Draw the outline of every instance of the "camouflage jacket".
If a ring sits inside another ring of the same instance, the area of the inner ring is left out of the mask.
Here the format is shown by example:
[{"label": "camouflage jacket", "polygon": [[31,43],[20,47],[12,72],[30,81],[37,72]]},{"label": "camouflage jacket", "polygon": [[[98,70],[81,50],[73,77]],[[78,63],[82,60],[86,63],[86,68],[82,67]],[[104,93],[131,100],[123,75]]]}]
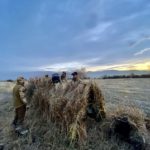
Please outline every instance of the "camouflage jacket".
[{"label": "camouflage jacket", "polygon": [[15,108],[18,108],[26,104],[26,100],[25,93],[26,90],[25,87],[18,84],[17,83],[13,89],[13,93],[14,105]]}]

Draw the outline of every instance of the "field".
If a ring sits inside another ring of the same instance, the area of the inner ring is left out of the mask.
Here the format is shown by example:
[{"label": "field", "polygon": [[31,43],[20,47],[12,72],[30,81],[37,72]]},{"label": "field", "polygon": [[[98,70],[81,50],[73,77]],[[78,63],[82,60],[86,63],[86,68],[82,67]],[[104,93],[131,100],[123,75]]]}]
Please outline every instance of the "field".
[{"label": "field", "polygon": [[[95,79],[95,81],[101,89],[105,99],[106,114],[108,112],[110,113],[114,111],[119,107],[126,106],[124,107],[128,106],[132,107],[133,106],[139,108],[144,112],[145,116],[145,117],[150,118],[150,79],[117,79],[99,80]],[[13,112],[12,97],[11,93],[14,85],[13,83],[1,82],[0,85],[0,144],[4,144],[7,150],[8,149],[22,149],[20,142],[23,141],[28,145],[26,140],[22,139],[23,138],[20,139],[13,134],[10,128],[11,128],[10,125],[13,118]],[[30,146],[26,146],[26,149],[30,149]],[[95,140],[95,144],[100,142],[96,141]],[[95,148],[90,148],[93,149],[97,149],[95,145]],[[87,148],[82,148],[85,149],[90,149],[89,147]],[[34,149],[37,149],[32,145]],[[107,149],[107,147],[101,149]],[[112,149],[117,149],[113,147],[112,147]],[[55,145],[54,150],[56,147]],[[103,143],[106,144],[108,143]]]},{"label": "field", "polygon": [[100,80],[96,81],[102,90],[105,98],[106,103],[106,107],[110,107],[110,109],[112,109],[116,107],[118,105],[125,105],[132,106],[130,105],[136,106],[145,112],[145,114],[149,116],[150,118],[150,79],[112,79],[108,80],[110,79],[106,80]]}]

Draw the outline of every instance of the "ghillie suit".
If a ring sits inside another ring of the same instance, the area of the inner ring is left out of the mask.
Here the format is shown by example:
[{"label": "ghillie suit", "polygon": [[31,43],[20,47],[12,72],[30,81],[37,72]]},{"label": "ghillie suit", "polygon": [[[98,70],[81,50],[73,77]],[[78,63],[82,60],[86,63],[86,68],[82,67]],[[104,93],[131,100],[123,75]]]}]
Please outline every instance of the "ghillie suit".
[{"label": "ghillie suit", "polygon": [[34,83],[34,87],[36,87],[31,99],[30,104],[30,110],[32,114],[28,113],[28,117],[32,116],[34,111],[34,114],[38,114],[39,119],[44,118],[45,120],[49,120],[57,124],[59,129],[64,132],[68,135],[71,141],[77,140],[78,138],[78,141],[83,142],[85,139],[87,135],[86,121],[88,117],[92,118],[93,122],[95,121],[93,120],[99,121],[105,118],[104,101],[104,99],[100,90],[95,83],[89,83],[83,84],[85,83],[73,84],[69,83],[63,84],[58,84],[58,86],[57,87],[52,84],[49,88],[49,86],[45,86],[40,79],[36,79]]},{"label": "ghillie suit", "polygon": [[126,142],[133,147],[134,150],[144,150],[145,148],[145,140],[143,136],[141,135],[137,126],[129,117],[130,116],[121,115],[115,118],[114,119],[111,124],[110,131],[110,136],[115,136],[121,140]]},{"label": "ghillie suit", "polygon": [[53,84],[52,82],[52,78],[47,77],[39,78],[36,77],[36,78],[33,79],[33,78],[30,79],[27,86],[26,97],[27,95],[27,100],[30,101],[32,97],[33,96],[36,89],[41,88],[49,89]]}]

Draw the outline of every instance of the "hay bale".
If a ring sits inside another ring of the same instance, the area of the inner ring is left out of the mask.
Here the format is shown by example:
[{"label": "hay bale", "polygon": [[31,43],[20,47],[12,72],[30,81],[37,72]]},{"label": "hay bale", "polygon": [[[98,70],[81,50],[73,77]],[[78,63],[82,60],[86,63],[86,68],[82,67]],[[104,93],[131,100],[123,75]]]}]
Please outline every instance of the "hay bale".
[{"label": "hay bale", "polygon": [[[34,113],[38,114],[38,119],[43,118],[46,120],[50,120],[51,122],[55,122],[59,127],[61,131],[65,131],[68,136],[70,137],[71,141],[78,139],[82,142],[86,138],[87,134],[86,124],[86,120],[88,116],[93,118],[97,121],[101,120],[101,119],[105,118],[104,101],[103,95],[98,87],[95,83],[91,82],[84,84],[86,83],[75,83],[71,82],[63,84],[59,84],[53,85],[55,84],[50,83],[47,85],[44,80],[38,79],[34,79],[36,80],[32,80],[32,84],[34,84],[35,89],[30,102],[30,108],[32,108],[31,113],[34,109]],[[28,117],[33,114],[28,113]]]}]

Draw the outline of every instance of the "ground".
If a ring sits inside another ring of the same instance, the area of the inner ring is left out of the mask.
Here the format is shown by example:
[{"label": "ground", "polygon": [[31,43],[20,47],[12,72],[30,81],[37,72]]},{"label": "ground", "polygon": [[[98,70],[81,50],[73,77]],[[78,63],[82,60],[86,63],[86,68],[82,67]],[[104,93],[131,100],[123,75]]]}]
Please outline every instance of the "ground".
[{"label": "ground", "polygon": [[136,106],[145,112],[145,113],[149,118],[150,116],[150,79],[144,79],[140,78],[142,79],[116,79],[100,80],[96,81],[102,90],[103,94],[104,94],[106,103],[106,107],[112,107],[109,109],[115,108],[118,104],[122,105],[126,105],[130,106],[132,105]]},{"label": "ground", "polygon": [[[119,106],[135,106],[139,108],[144,112],[145,116],[145,117],[150,118],[150,79],[117,79],[97,80],[96,78],[95,82],[99,85],[105,98],[106,113],[108,110],[109,112],[114,110]],[[12,121],[14,115],[13,110],[12,89],[14,85],[14,83],[2,82],[0,84],[0,144],[4,145],[7,149],[11,149],[12,144],[13,145],[13,149],[21,149],[21,145],[19,143],[20,139],[16,136],[13,133],[10,125]],[[26,147],[26,149],[31,149],[28,147]]]}]

